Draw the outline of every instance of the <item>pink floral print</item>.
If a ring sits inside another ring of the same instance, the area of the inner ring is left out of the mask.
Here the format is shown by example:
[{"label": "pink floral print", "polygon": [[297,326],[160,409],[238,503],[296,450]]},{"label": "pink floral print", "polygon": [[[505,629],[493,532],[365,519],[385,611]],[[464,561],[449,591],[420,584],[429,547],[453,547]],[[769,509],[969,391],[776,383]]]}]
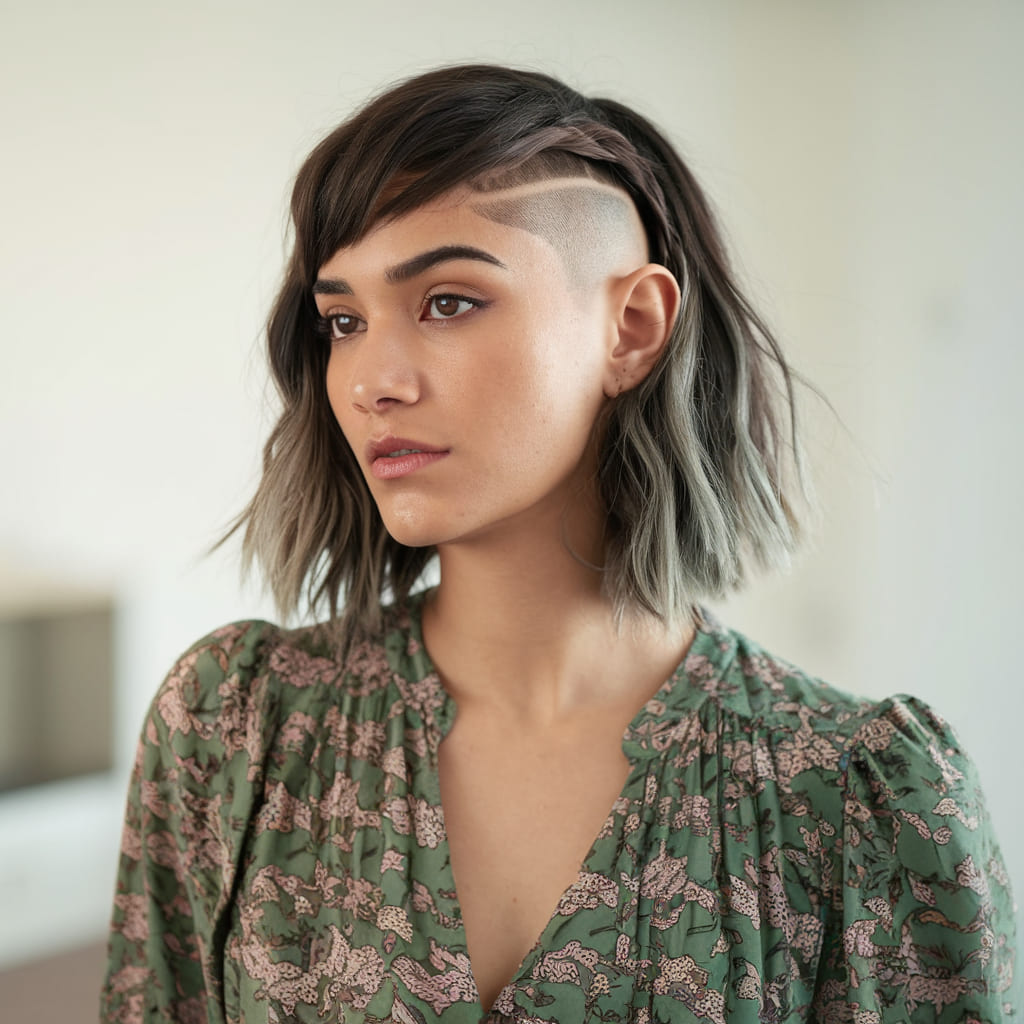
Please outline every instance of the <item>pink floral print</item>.
[{"label": "pink floral print", "polygon": [[678,1021],[867,1024],[1006,1020],[1014,1010],[1013,900],[974,773],[947,724],[914,698],[864,702],[833,689],[707,620],[684,663],[636,716],[622,742],[633,769],[573,883],[560,898],[544,931],[492,1008],[482,1006],[474,983],[448,852],[436,757],[456,712],[422,646],[419,597],[388,612],[380,635],[354,637],[342,662],[328,627],[286,631],[259,621],[226,626],[187,651],[161,686],[144,726],[127,806],[101,1015],[103,1022],[277,1022],[556,1024]]}]

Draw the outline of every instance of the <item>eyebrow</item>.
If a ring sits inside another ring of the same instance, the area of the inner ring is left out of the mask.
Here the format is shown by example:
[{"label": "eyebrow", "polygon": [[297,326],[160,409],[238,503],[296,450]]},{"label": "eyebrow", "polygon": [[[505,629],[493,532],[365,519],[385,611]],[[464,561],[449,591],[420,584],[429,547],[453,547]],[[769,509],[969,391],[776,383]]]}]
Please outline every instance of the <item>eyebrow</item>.
[{"label": "eyebrow", "polygon": [[[473,260],[483,262],[507,271],[506,265],[496,257],[481,249],[466,245],[445,245],[422,253],[387,269],[384,275],[386,280],[392,284],[403,283],[442,263],[455,260]],[[352,288],[345,280],[320,278],[314,284],[312,290],[314,295],[354,294]]]}]

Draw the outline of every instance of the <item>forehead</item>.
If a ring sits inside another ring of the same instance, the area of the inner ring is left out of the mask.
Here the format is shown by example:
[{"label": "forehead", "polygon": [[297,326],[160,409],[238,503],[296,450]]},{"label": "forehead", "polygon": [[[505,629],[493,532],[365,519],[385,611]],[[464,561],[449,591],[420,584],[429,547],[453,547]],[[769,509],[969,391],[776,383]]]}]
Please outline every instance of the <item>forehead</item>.
[{"label": "forehead", "polygon": [[371,273],[382,272],[422,253],[444,247],[474,247],[492,253],[504,264],[531,263],[544,258],[537,248],[551,249],[549,245],[536,236],[484,215],[475,205],[476,193],[465,187],[459,187],[400,216],[378,222],[358,241],[337,251],[321,268],[321,276],[336,269],[365,270]]}]

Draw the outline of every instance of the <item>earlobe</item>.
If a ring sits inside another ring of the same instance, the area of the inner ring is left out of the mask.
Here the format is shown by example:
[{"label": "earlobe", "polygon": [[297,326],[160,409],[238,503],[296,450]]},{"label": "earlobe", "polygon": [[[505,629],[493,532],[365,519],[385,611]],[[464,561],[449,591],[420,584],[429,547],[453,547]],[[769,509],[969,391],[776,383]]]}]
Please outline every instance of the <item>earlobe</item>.
[{"label": "earlobe", "polygon": [[616,283],[613,308],[615,315],[613,346],[610,354],[605,393],[608,397],[613,397],[640,384],[658,361],[671,334],[680,305],[680,290],[675,278],[667,268],[656,264],[647,264]]}]

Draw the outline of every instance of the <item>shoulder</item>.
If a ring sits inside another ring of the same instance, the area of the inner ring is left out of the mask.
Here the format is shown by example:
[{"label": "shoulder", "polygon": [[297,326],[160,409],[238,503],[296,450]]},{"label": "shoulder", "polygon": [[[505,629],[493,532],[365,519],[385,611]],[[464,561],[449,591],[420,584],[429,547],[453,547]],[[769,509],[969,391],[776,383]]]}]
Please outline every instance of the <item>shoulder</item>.
[{"label": "shoulder", "polygon": [[266,621],[248,620],[226,625],[213,631],[192,644],[175,662],[158,690],[152,705],[150,723],[166,730],[167,735],[203,735],[235,707],[276,704],[285,689],[301,690],[339,674],[340,666],[317,641],[317,630],[287,630]]},{"label": "shoulder", "polygon": [[[953,827],[950,817],[963,829],[977,826],[982,798],[973,765],[948,722],[923,701],[903,694],[877,701],[857,696],[816,678],[736,632],[712,624],[693,651],[708,663],[695,666],[709,675],[707,685],[722,713],[723,740],[740,752],[749,745],[752,757],[733,759],[732,770],[744,769],[758,790],[765,784],[802,797],[801,803],[837,826],[864,821],[874,830],[899,821],[931,841],[943,842]],[[714,673],[706,666],[717,659],[718,671]]]},{"label": "shoulder", "polygon": [[709,702],[721,718],[728,771],[761,807],[766,793],[785,821],[799,825],[799,837],[791,837],[789,856],[817,853],[828,908],[818,999],[823,1018],[842,1017],[851,1001],[869,1006],[880,997],[885,1005],[906,1004],[911,1019],[930,1019],[947,1004],[999,1014],[1013,977],[1013,899],[1005,865],[991,827],[975,767],[949,723],[921,699],[903,694],[876,701],[857,697],[809,675],[737,633],[714,626],[707,634],[719,667],[715,684],[708,670]]},{"label": "shoulder", "polygon": [[293,710],[308,711],[314,708],[325,689],[336,684],[344,669],[331,643],[329,630],[324,625],[290,630],[262,620],[245,620],[223,626],[198,639],[176,660],[154,696],[143,730],[143,754],[176,764],[188,762],[196,779],[224,770],[227,764],[247,760],[246,775],[254,773],[282,723]]},{"label": "shoulder", "polygon": [[382,693],[405,679],[417,679],[430,669],[419,636],[414,607],[387,607],[376,630],[355,628],[344,634],[336,622],[324,622],[291,630],[263,620],[247,620],[228,624],[199,639],[176,660],[153,700],[148,726],[151,735],[155,728],[167,738],[184,737],[217,739],[241,729],[264,731],[293,714],[319,715],[325,704]]},{"label": "shoulder", "polygon": [[[958,741],[949,724],[922,700],[902,694],[881,700],[862,697],[809,674],[740,633],[712,622],[702,635],[702,645],[696,645],[687,666],[693,676],[694,659],[704,662],[704,672],[715,680],[707,687],[715,693],[717,703],[733,716],[738,727],[758,734],[767,742],[782,742],[798,734],[825,738],[847,765],[852,758],[887,753],[937,764],[936,751],[948,751],[950,757],[963,756]],[[717,662],[717,673],[712,669],[712,662]]]},{"label": "shoulder", "polygon": [[[163,682],[157,695],[157,707],[195,711],[206,705],[221,692],[225,682],[230,679],[235,686],[248,686],[261,674],[268,652],[279,641],[280,629],[271,623],[258,620],[248,620],[229,624],[210,632],[195,642],[177,658]],[[172,716],[167,725],[176,725]]]}]

